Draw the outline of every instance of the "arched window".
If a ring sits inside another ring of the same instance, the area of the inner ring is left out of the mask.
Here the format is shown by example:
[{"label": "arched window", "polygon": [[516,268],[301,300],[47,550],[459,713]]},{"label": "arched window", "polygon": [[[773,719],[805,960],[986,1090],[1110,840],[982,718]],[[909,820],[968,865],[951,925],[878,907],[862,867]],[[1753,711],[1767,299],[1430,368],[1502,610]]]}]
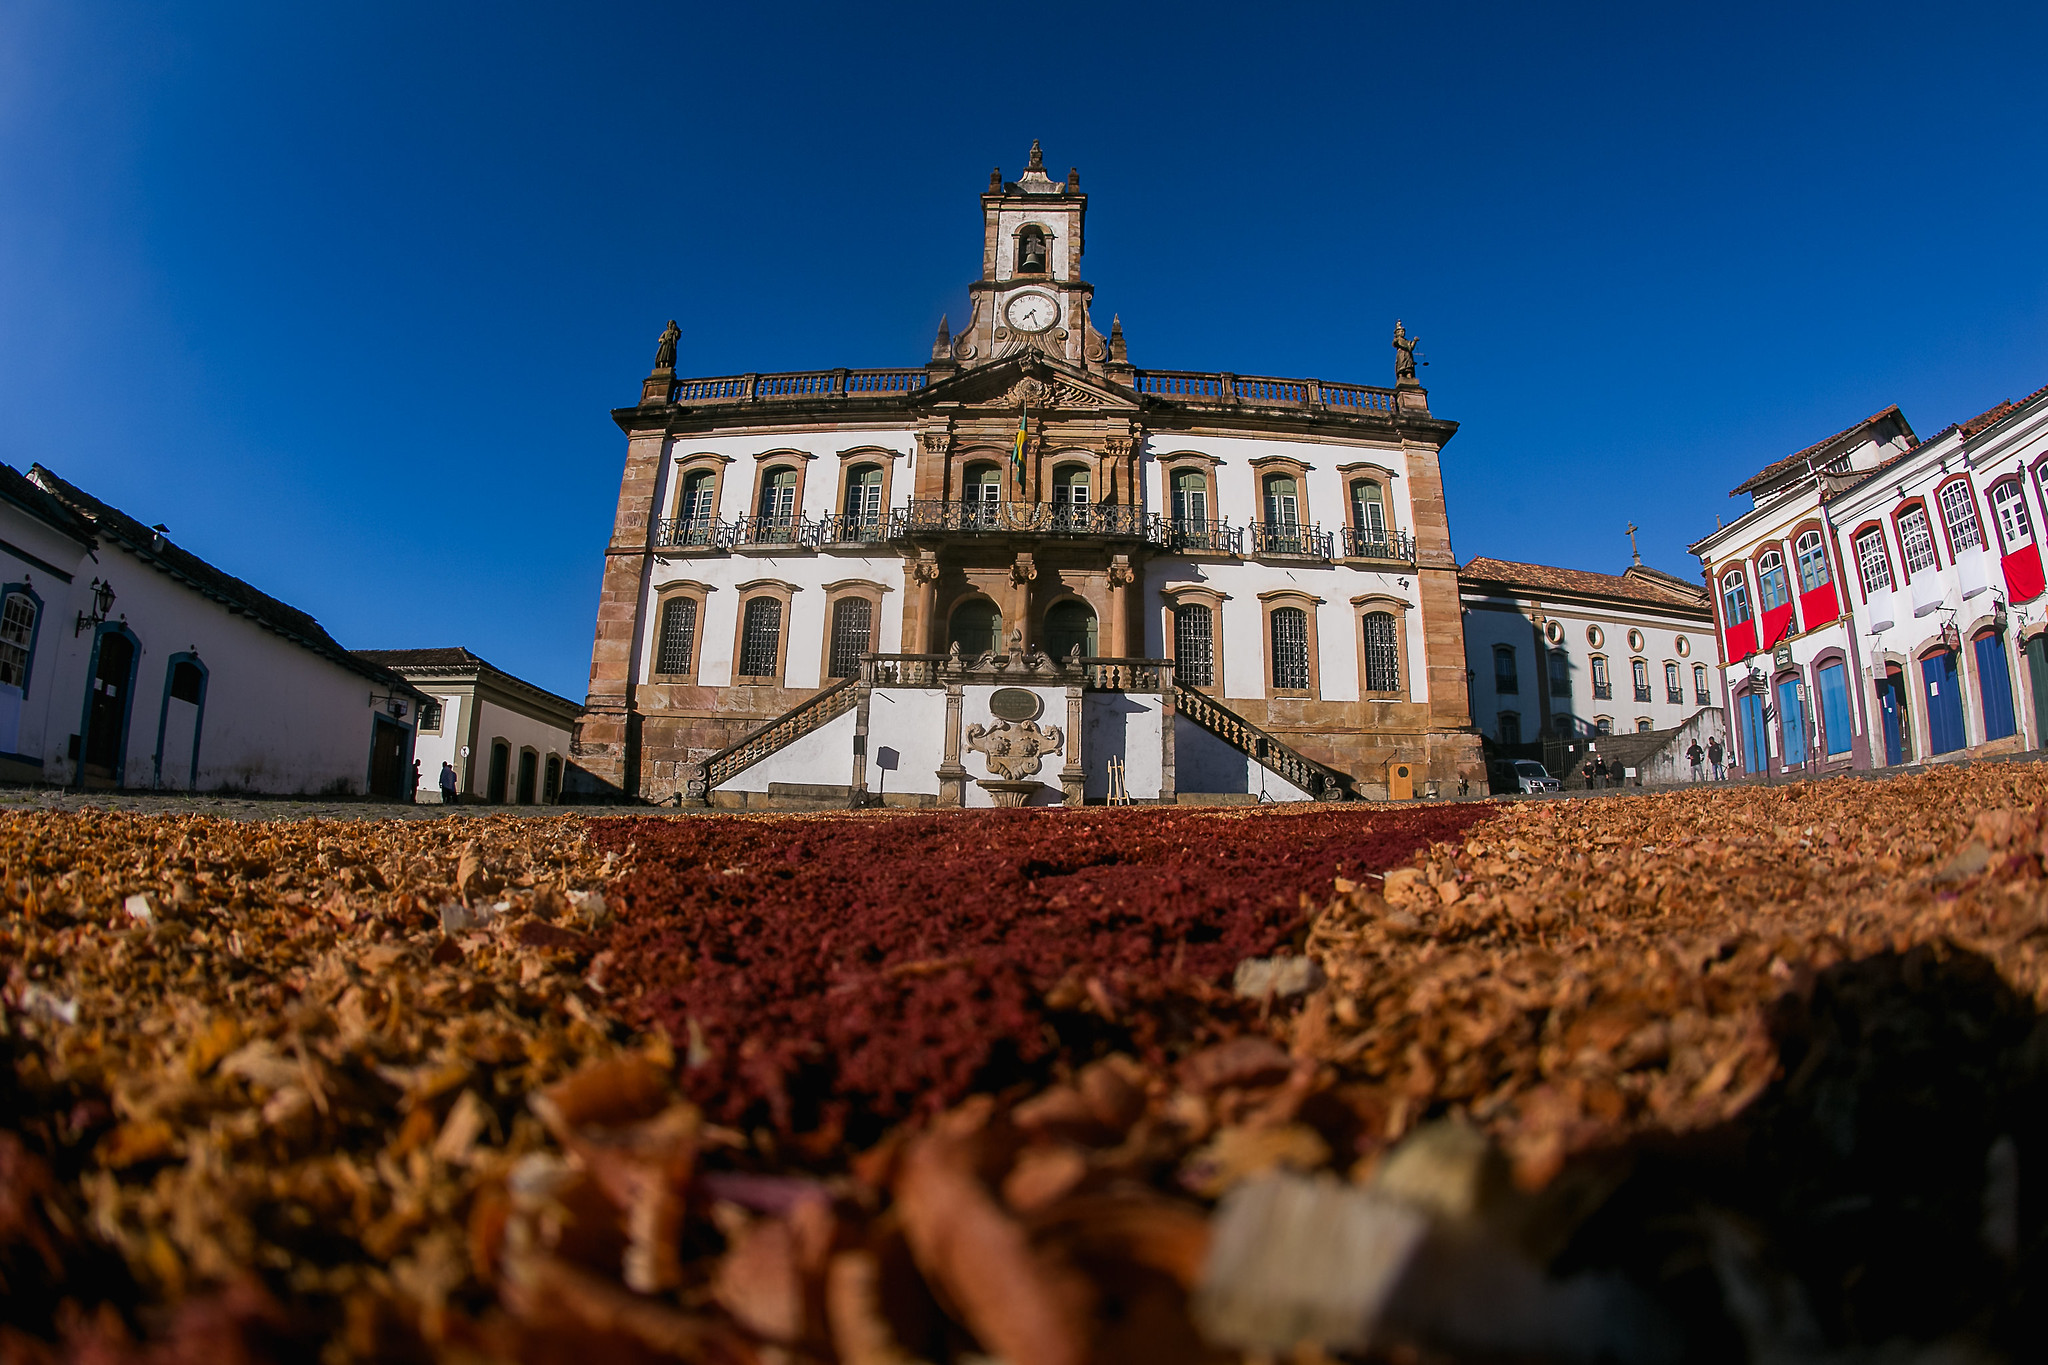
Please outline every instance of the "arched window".
[{"label": "arched window", "polygon": [[1496,645],[1494,649],[1495,675],[1495,691],[1501,694],[1518,694],[1518,678],[1517,653],[1511,645]]},{"label": "arched window", "polygon": [[1757,562],[1762,610],[1767,613],[1790,602],[1789,584],[1782,555],[1777,550],[1771,550],[1762,555]]},{"label": "arched window", "polygon": [[693,597],[677,596],[664,601],[659,622],[655,672],[662,674],[686,674],[691,672],[698,619],[698,603]]},{"label": "arched window", "polygon": [[1402,685],[1397,624],[1393,614],[1386,612],[1369,612],[1364,617],[1364,646],[1367,690],[1373,692],[1399,692]]},{"label": "arched window", "polygon": [[745,677],[775,677],[778,672],[782,615],[782,603],[774,597],[756,596],[748,600],[744,608],[738,675]]},{"label": "arched window", "polygon": [[1048,255],[1046,235],[1042,228],[1035,225],[1028,225],[1019,233],[1017,273],[1044,273],[1048,267]]},{"label": "arched window", "polygon": [[1710,705],[1710,697],[1707,667],[1703,664],[1694,664],[1693,669],[1693,679],[1696,705]]},{"label": "arched window", "polygon": [[1832,577],[1825,553],[1821,532],[1810,530],[1799,536],[1795,546],[1800,577],[1802,593],[1810,593],[1831,583]]},{"label": "arched window", "polygon": [[1077,648],[1082,657],[1094,657],[1097,649],[1096,620],[1094,613],[1085,603],[1075,599],[1066,599],[1054,604],[1046,610],[1044,621],[1045,649],[1054,659],[1067,660]]},{"label": "arched window", "polygon": [[686,475],[678,507],[678,543],[684,545],[705,545],[711,542],[715,519],[716,472],[700,468]]},{"label": "arched window", "polygon": [[866,597],[849,596],[838,599],[833,608],[827,676],[833,678],[846,678],[857,675],[861,656],[870,650],[872,637],[873,605]]},{"label": "arched window", "polygon": [[1651,701],[1651,692],[1649,671],[1647,661],[1639,658],[1632,660],[1631,668],[1636,701],[1645,702]]},{"label": "arched window", "polygon": [[1554,712],[1552,719],[1554,732],[1561,737],[1567,737],[1573,735],[1576,731],[1575,721],[1568,712]]},{"label": "arched window", "polygon": [[2023,546],[2033,543],[2030,515],[2025,504],[2021,483],[2015,478],[1997,484],[1992,491],[1992,502],[2005,552],[2009,553]]},{"label": "arched window", "polygon": [[1376,480],[1362,479],[1353,482],[1351,486],[1352,509],[1354,529],[1365,539],[1379,541],[1385,539],[1388,526],[1385,503],[1382,487]]},{"label": "arched window", "polygon": [[1198,603],[1184,603],[1174,608],[1175,640],[1175,681],[1195,686],[1212,686],[1214,681],[1214,645],[1213,614],[1209,606]]},{"label": "arched window", "polygon": [[1266,522],[1275,527],[1296,526],[1301,522],[1297,481],[1291,475],[1273,474],[1266,477],[1263,483]]},{"label": "arched window", "polygon": [[1612,718],[1605,716],[1598,716],[1594,723],[1595,733],[1601,735],[1607,735],[1612,733]]},{"label": "arched window", "polygon": [[1611,697],[1611,682],[1608,659],[1603,655],[1595,655],[1590,658],[1590,677],[1595,699],[1607,699]]},{"label": "arched window", "polygon": [[1636,725],[1637,732],[1648,732],[1654,729],[1653,722],[1649,717],[1638,718]]},{"label": "arched window", "polygon": [[1937,558],[1931,535],[1929,519],[1924,505],[1914,505],[1898,518],[1898,530],[1904,553],[1905,573],[1908,578],[1936,564]]},{"label": "arched window", "polygon": [[1173,474],[1172,509],[1175,521],[1198,528],[1208,521],[1207,477],[1200,469],[1181,469]]},{"label": "arched window", "polygon": [[1854,543],[1862,584],[1866,595],[1889,591],[1892,585],[1884,536],[1882,528],[1872,527],[1856,536]]},{"label": "arched window", "polygon": [[1682,675],[1679,665],[1674,661],[1667,661],[1664,667],[1667,696],[1667,701],[1672,704],[1681,704],[1683,700],[1683,686]]},{"label": "arched window", "polygon": [[1568,656],[1564,650],[1559,649],[1551,652],[1548,659],[1549,692],[1552,697],[1564,697],[1570,695],[1570,665]]},{"label": "arched window", "polygon": [[999,648],[1002,621],[999,609],[986,599],[974,598],[961,603],[953,611],[948,624],[948,645],[958,644],[962,653],[970,659]]},{"label": "arched window", "polygon": [[1730,627],[1747,622],[1752,618],[1745,576],[1738,567],[1725,574],[1721,582],[1724,610],[1727,623]]},{"label": "arched window", "polygon": [[421,702],[418,711],[418,729],[423,733],[434,733],[441,729],[443,713],[442,704],[437,700],[430,698]]},{"label": "arched window", "polygon": [[871,527],[880,523],[882,511],[883,470],[877,465],[859,465],[849,471],[847,478],[845,513],[847,521],[856,526]]},{"label": "arched window", "polygon": [[1974,498],[1967,480],[1959,478],[1943,486],[1939,494],[1940,507],[1947,527],[1952,554],[1958,554],[1983,544]]},{"label": "arched window", "polygon": [[1499,742],[1504,745],[1516,745],[1521,743],[1521,719],[1519,713],[1510,711],[1498,714],[1497,729]]},{"label": "arched window", "polygon": [[39,613],[37,601],[27,591],[17,590],[8,593],[0,607],[0,686],[15,687],[27,694],[29,667]]},{"label": "arched window", "polygon": [[1088,510],[1090,499],[1090,474],[1087,467],[1079,464],[1069,464],[1058,467],[1054,472],[1052,495],[1055,526],[1060,529],[1073,530],[1086,530],[1088,525]]},{"label": "arched window", "polygon": [[1271,613],[1271,633],[1273,686],[1277,689],[1308,689],[1311,684],[1306,611],[1297,607],[1277,607]]},{"label": "arched window", "polygon": [[965,473],[963,488],[965,518],[969,524],[993,524],[997,508],[1002,496],[1002,473],[997,465],[984,463],[970,466]]},{"label": "arched window", "polygon": [[787,466],[768,471],[763,482],[759,507],[760,523],[756,538],[765,542],[783,542],[795,539],[797,471]]}]

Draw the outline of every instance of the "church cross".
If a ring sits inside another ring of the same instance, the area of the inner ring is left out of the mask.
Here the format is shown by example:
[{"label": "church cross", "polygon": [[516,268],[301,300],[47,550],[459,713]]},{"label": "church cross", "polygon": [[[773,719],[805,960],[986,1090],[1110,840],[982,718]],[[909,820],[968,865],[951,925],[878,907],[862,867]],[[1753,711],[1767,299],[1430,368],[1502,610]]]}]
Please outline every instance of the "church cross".
[{"label": "church cross", "polygon": [[1627,534],[1631,542],[1633,562],[1635,566],[1641,566],[1642,562],[1636,539],[1638,528],[1631,520],[1627,527]]}]

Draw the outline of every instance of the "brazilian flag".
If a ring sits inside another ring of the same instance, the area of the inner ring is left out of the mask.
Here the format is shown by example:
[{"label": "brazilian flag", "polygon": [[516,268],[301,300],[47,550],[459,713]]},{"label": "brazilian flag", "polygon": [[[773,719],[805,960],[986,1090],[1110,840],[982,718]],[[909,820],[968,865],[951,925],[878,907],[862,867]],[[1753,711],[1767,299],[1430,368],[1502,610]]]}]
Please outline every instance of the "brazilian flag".
[{"label": "brazilian flag", "polygon": [[1012,458],[1013,484],[1016,490],[1021,493],[1025,485],[1025,456],[1028,443],[1028,408],[1020,410],[1020,422],[1014,439]]}]

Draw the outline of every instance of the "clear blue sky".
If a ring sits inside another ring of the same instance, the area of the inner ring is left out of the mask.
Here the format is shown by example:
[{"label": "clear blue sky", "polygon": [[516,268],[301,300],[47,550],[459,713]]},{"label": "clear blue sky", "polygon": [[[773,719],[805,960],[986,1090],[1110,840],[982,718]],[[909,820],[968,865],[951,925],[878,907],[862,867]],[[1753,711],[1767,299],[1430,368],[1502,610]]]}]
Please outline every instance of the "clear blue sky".
[{"label": "clear blue sky", "polygon": [[1390,382],[1393,318],[1421,334],[1434,410],[1464,424],[1445,459],[1456,551],[1618,571],[1634,518],[1650,563],[1693,575],[1684,547],[1735,507],[1725,492],[1754,469],[1896,400],[1922,435],[2048,381],[2043,6],[1735,6],[837,5],[229,4],[0,0],[0,461],[41,462],[319,619],[353,648],[457,644],[578,699],[624,446],[607,410],[634,401],[664,320],[681,319],[684,373],[918,363],[978,268],[978,195],[993,164],[1014,178],[1033,137],[1092,194],[1087,272],[1141,365]]}]

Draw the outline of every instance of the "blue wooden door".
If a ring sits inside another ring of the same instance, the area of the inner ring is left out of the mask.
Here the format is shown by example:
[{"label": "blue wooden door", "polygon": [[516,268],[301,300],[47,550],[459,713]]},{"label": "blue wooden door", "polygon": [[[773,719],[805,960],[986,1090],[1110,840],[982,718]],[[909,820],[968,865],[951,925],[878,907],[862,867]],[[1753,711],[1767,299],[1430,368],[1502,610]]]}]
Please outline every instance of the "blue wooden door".
[{"label": "blue wooden door", "polygon": [[1825,754],[1831,757],[1849,753],[1852,748],[1852,728],[1846,669],[1841,663],[1825,665],[1817,671],[1816,680]]},{"label": "blue wooden door", "polygon": [[1807,758],[1804,707],[1799,694],[1800,686],[1798,679],[1788,678],[1777,684],[1777,707],[1784,767],[1788,769],[1805,763]]},{"label": "blue wooden door", "polygon": [[1992,633],[1975,641],[1975,659],[1981,695],[1985,740],[2003,739],[2016,732],[2010,673],[2002,638]]},{"label": "blue wooden door", "polygon": [[1744,771],[1752,773],[1762,772],[1766,770],[1768,754],[1763,696],[1751,691],[1740,698],[1742,733],[1742,755]]},{"label": "blue wooden door", "polygon": [[1945,652],[1922,660],[1923,683],[1929,720],[1929,748],[1933,754],[1952,752],[1965,747],[1962,701],[1957,672],[1957,656],[1953,653]]},{"label": "blue wooden door", "polygon": [[1904,714],[1904,698],[1901,683],[1896,677],[1888,677],[1880,682],[1878,692],[1883,725],[1886,765],[1897,765],[1903,762]]}]

